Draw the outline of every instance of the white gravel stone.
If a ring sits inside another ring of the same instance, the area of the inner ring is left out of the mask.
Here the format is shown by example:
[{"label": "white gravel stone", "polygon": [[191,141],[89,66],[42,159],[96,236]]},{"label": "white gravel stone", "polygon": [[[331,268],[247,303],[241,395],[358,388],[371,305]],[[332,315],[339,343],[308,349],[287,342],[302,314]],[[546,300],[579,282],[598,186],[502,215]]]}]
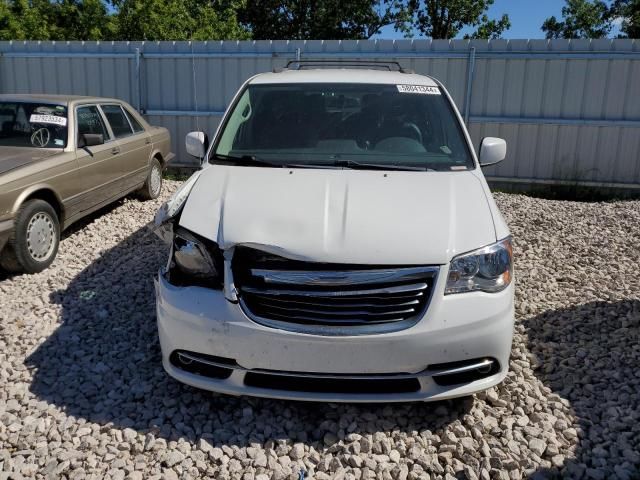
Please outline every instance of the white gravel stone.
[{"label": "white gravel stone", "polygon": [[[197,390],[171,380],[162,369],[156,329],[153,277],[166,258],[166,249],[148,227],[162,199],[145,203],[131,197],[88,218],[64,233],[57,261],[47,270],[36,275],[0,276],[0,478],[143,479],[297,480],[301,469],[314,479],[424,479],[617,478],[640,479],[640,274],[640,201],[588,203],[542,200],[521,195],[497,194],[495,198],[513,232],[516,280],[516,323],[509,375],[503,384],[475,396],[472,401],[382,405],[333,405],[230,397]],[[179,183],[167,181],[164,199]]]}]

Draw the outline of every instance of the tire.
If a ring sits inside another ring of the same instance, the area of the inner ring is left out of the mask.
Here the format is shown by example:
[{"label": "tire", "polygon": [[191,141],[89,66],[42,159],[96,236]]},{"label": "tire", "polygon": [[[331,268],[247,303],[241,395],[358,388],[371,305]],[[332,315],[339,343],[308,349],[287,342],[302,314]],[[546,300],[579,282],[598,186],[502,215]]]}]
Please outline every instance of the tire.
[{"label": "tire", "polygon": [[156,199],[160,194],[162,189],[162,166],[158,159],[154,158],[152,161],[147,178],[143,186],[139,191],[140,196],[146,200]]},{"label": "tire", "polygon": [[35,199],[24,203],[16,216],[14,230],[0,256],[0,265],[4,269],[11,272],[37,273],[49,267],[57,255],[60,238],[60,227],[57,213],[49,203],[43,200]]}]

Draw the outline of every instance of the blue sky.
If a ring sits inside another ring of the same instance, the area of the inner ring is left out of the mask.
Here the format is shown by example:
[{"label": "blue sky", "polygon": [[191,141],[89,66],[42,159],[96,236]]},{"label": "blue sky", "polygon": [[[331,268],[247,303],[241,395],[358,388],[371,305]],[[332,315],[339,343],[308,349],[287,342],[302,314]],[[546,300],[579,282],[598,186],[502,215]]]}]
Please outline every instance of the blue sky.
[{"label": "blue sky", "polygon": [[[545,19],[553,15],[560,19],[562,7],[565,3],[563,0],[495,0],[494,4],[489,8],[488,14],[490,18],[499,18],[503,13],[507,13],[510,17],[511,23],[511,29],[504,33],[503,37],[511,39],[525,39],[544,38],[544,34],[540,28]],[[402,34],[394,31],[395,29],[387,27],[378,35],[374,38],[396,39],[403,38]],[[459,38],[463,37],[465,33],[470,32],[474,30],[471,28],[460,33]]]}]

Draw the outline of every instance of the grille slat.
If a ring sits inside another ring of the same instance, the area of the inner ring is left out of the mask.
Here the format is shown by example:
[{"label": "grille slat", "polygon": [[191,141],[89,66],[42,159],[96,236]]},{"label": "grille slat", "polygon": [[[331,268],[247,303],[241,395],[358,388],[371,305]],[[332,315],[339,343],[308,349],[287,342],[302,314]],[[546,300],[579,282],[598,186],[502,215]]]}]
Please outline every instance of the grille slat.
[{"label": "grille slat", "polygon": [[303,308],[308,307],[321,307],[325,309],[358,309],[363,308],[384,310],[385,309],[401,307],[409,307],[419,305],[420,301],[417,299],[403,299],[396,302],[364,303],[359,302],[360,298],[356,301],[351,300],[347,302],[321,302],[313,300],[301,299],[295,297],[289,298],[275,297],[256,295],[264,304],[268,304],[276,306],[281,305],[295,305]]},{"label": "grille slat", "polygon": [[332,317],[377,316],[392,316],[401,317],[415,312],[415,308],[406,309],[381,312],[376,312],[369,310],[335,310],[303,308],[292,306],[278,306],[262,304],[260,307],[266,311],[279,311],[284,313],[289,312],[293,314],[297,314],[299,313],[316,315],[320,317]]},{"label": "grille slat", "polygon": [[321,297],[357,297],[361,298],[362,296],[387,294],[391,295],[399,293],[419,292],[428,289],[428,283],[420,283],[418,284],[412,284],[373,289],[347,290],[321,290],[303,289],[297,290],[268,288],[260,289],[247,286],[243,287],[243,292],[271,295],[277,295]]},{"label": "grille slat", "polygon": [[352,326],[356,326],[394,322],[403,320],[403,318],[372,318],[368,316],[365,318],[349,318],[345,319],[333,318],[319,318],[316,316],[292,315],[274,313],[270,313],[263,318],[270,318],[285,321],[291,323],[297,323],[309,325]]},{"label": "grille slat", "polygon": [[338,334],[350,334],[358,331],[344,329],[371,326],[384,329],[379,331],[391,331],[408,327],[427,308],[439,267],[428,267],[420,266],[367,268],[351,265],[332,265],[288,260],[263,253],[247,252],[252,249],[241,249],[240,254],[236,253],[232,266],[235,286],[238,290],[241,305],[247,314],[256,321],[272,327],[314,332],[303,327],[336,327]]}]

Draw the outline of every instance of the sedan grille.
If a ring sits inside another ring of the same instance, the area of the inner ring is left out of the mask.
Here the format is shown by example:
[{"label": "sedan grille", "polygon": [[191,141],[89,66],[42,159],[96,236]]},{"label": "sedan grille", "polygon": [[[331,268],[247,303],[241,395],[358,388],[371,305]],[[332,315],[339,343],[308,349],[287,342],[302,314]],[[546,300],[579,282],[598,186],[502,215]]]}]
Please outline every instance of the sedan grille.
[{"label": "sedan grille", "polygon": [[234,261],[234,279],[242,306],[247,314],[258,323],[285,329],[300,331],[321,329],[325,334],[330,334],[326,327],[334,328],[333,333],[353,334],[359,329],[365,329],[367,334],[376,331],[390,331],[405,328],[416,321],[427,308],[438,271],[437,267],[425,266],[365,268],[349,265],[320,264],[287,260],[262,254],[261,261]]}]

